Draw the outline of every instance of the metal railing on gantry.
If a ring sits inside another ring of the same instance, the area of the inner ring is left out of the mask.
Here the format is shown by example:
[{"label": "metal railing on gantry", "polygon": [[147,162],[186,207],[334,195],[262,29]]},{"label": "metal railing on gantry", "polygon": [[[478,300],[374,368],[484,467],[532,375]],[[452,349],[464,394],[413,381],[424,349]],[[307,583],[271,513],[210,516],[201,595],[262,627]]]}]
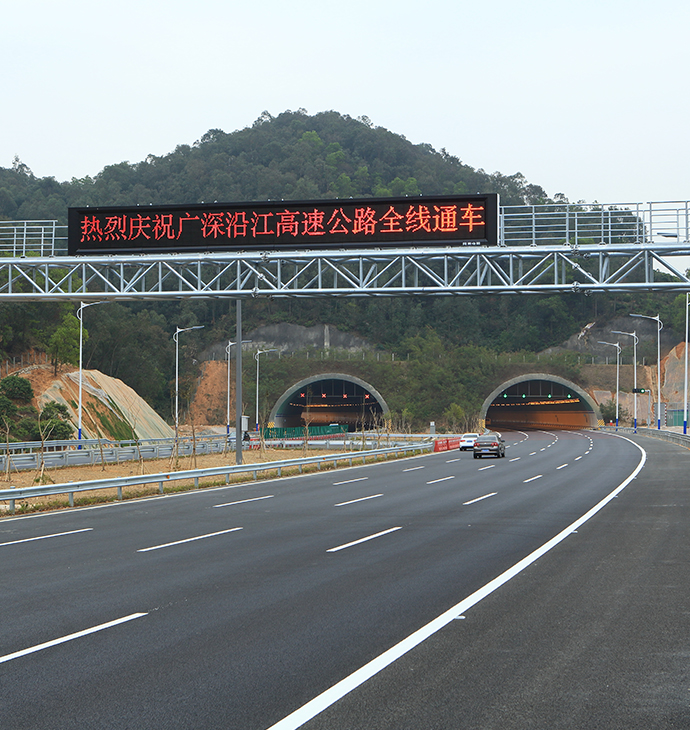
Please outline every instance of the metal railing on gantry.
[{"label": "metal railing on gantry", "polygon": [[361,296],[439,295],[619,291],[639,289],[685,291],[690,287],[685,260],[690,254],[690,202],[684,201],[608,205],[563,203],[501,207],[499,246],[432,247],[408,245],[398,248],[377,249],[374,242],[369,250],[231,252],[188,254],[153,254],[67,257],[67,229],[53,221],[0,222],[0,297],[3,301],[210,298]]}]

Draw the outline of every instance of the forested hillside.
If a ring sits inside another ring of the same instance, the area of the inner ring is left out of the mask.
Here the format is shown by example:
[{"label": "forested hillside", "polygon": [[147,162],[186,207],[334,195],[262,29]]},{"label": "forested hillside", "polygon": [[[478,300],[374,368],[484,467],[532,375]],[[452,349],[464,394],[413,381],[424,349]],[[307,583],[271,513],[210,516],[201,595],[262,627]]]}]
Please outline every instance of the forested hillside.
[{"label": "forested hillside", "polygon": [[[56,219],[65,223],[68,206],[185,203],[224,201],[498,192],[503,204],[550,202],[544,190],[518,174],[506,175],[475,170],[448,153],[425,144],[414,145],[400,135],[373,125],[367,118],[353,119],[331,111],[311,116],[300,110],[272,117],[265,112],[251,127],[228,133],[214,128],[192,145],[181,145],[167,155],[109,165],[94,177],[59,182],[52,178],[36,178],[18,158],[10,169],[0,168],[0,219]],[[672,296],[641,293],[615,296],[572,294],[543,297],[533,296],[319,300],[253,300],[244,306],[245,332],[263,324],[286,322],[307,325],[326,323],[361,336],[377,347],[419,360],[431,357],[462,372],[462,363],[481,348],[480,362],[490,352],[538,351],[560,343],[589,323],[632,311],[660,314],[667,326],[683,326],[684,306]],[[202,324],[205,328],[185,334],[183,372],[193,382],[195,355],[211,344],[235,338],[234,306],[229,301],[211,301],[164,302],[153,305],[113,303],[85,310],[85,364],[126,381],[164,415],[170,413],[170,389],[174,374],[174,344],[171,338],[176,328]],[[77,324],[72,304],[0,305],[0,359],[34,347],[49,351],[55,361],[74,361]],[[412,417],[429,418],[427,397],[419,394],[419,403],[410,402]],[[436,405],[439,415],[460,395],[443,388]],[[468,363],[468,373],[482,363]]]},{"label": "forested hillside", "polygon": [[35,178],[26,165],[16,158],[12,169],[0,169],[0,219],[57,219],[65,223],[67,206],[154,204],[277,199],[311,199],[343,197],[500,192],[503,204],[546,201],[546,193],[538,186],[529,184],[519,172],[510,176],[473,169],[442,149],[439,153],[427,144],[414,145],[402,136],[373,125],[367,118],[355,119],[331,111],[310,116],[301,111],[286,112],[274,118],[265,112],[250,128],[227,133],[219,129],[210,130],[192,145],[180,145],[170,154],[133,163],[123,162],[105,167],[98,175],[61,183],[52,178]]}]

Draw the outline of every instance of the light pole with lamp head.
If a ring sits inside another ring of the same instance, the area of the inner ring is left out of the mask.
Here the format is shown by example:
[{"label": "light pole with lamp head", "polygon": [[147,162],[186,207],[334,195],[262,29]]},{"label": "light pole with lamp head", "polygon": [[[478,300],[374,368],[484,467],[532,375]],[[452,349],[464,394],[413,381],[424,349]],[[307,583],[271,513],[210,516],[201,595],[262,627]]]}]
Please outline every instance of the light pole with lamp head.
[{"label": "light pole with lamp head", "polygon": [[661,371],[660,362],[660,333],[663,328],[663,325],[658,314],[656,317],[638,314],[630,314],[631,317],[650,319],[657,322],[658,329],[657,332],[657,388],[658,394],[657,427],[659,431],[661,427],[661,378],[660,369]]},{"label": "light pole with lamp head", "polygon": [[[229,341],[225,349],[227,356],[227,402],[226,425],[226,437],[229,441],[230,427],[230,348],[237,343]],[[250,343],[252,340],[242,340],[241,344]]]},{"label": "light pole with lamp head", "polygon": [[275,348],[265,350],[257,350],[254,356],[257,364],[256,373],[256,408],[255,413],[256,431],[259,432],[259,356],[262,354],[278,350]]},{"label": "light pole with lamp head", "polygon": [[185,328],[181,328],[177,327],[173,338],[176,344],[176,360],[175,383],[175,437],[176,443],[178,438],[179,418],[179,338],[179,333],[203,328],[203,325],[199,325]]},{"label": "light pole with lamp head", "polygon": [[610,331],[614,334],[625,335],[633,337],[633,353],[634,375],[633,395],[634,401],[634,432],[637,433],[637,396],[638,392],[637,385],[636,368],[637,360],[636,349],[639,339],[636,334],[636,332]]},{"label": "light pole with lamp head", "polygon": [[[79,321],[79,382],[78,413],[78,440],[81,441],[82,437],[82,400],[83,378],[83,320],[82,310],[90,306],[106,303],[102,301],[85,303],[81,302],[76,314]],[[80,443],[77,448],[82,448]]]},{"label": "light pole with lamp head", "polygon": [[620,356],[621,348],[618,342],[614,343],[599,341],[599,344],[603,344],[612,346],[616,347],[617,354],[616,369],[616,412],[615,427],[616,431],[618,430],[619,418],[619,378]]}]

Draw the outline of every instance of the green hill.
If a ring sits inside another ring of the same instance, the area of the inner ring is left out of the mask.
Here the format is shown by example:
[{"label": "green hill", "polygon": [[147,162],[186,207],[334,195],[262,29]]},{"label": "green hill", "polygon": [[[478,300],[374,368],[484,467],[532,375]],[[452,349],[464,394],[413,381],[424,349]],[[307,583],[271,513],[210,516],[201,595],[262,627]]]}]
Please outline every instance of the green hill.
[{"label": "green hill", "polygon": [[0,219],[57,219],[65,223],[67,206],[88,205],[129,205],[277,199],[313,199],[342,197],[499,192],[504,204],[534,203],[547,200],[543,188],[529,184],[519,172],[509,176],[474,169],[443,150],[437,151],[427,144],[414,145],[402,136],[372,124],[366,118],[354,119],[331,111],[309,116],[305,112],[287,112],[274,118],[265,112],[251,127],[229,133],[214,128],[192,145],[179,145],[172,153],[134,163],[122,162],[107,166],[98,175],[61,183],[50,177],[37,179],[17,158],[11,169],[0,168]]}]

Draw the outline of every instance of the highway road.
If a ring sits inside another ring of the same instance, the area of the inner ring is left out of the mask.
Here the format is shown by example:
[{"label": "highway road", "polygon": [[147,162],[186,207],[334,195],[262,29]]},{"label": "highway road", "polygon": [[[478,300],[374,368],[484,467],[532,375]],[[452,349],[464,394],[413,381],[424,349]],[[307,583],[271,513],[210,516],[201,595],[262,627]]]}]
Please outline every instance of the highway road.
[{"label": "highway road", "polygon": [[596,432],[506,432],[507,458],[474,460],[470,452],[450,452],[270,481],[0,521],[1,606],[0,627],[1,729],[145,728],[258,730],[388,728],[690,728],[688,647],[688,451],[659,441]]}]

